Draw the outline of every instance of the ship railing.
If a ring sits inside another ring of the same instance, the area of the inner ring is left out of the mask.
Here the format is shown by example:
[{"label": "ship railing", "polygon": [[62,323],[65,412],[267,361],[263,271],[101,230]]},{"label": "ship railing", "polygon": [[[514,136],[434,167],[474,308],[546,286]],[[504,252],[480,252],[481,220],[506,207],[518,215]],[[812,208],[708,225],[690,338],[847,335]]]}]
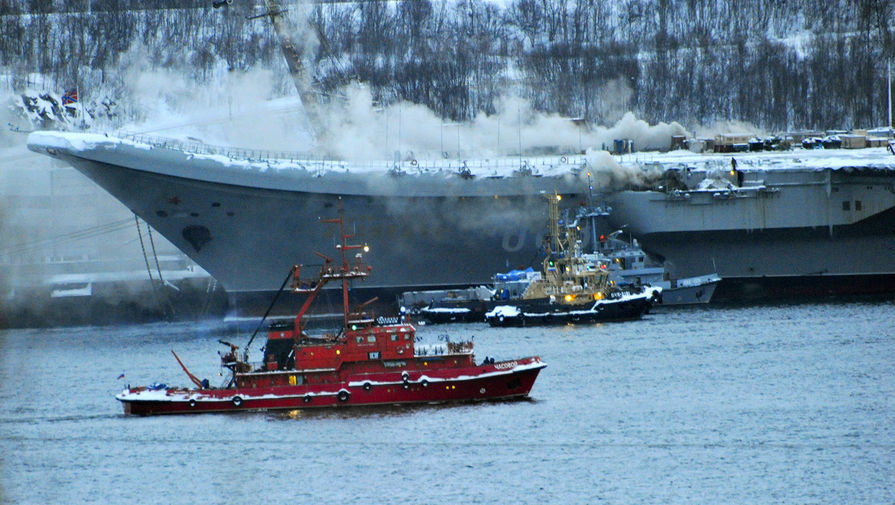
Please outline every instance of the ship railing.
[{"label": "ship railing", "polygon": [[710,194],[716,198],[751,198],[764,193],[776,193],[780,191],[778,187],[770,187],[763,185],[758,185],[754,186],[746,186],[730,188],[714,188],[698,189],[676,190],[670,191],[666,193],[669,199],[674,200],[688,200],[694,195],[699,195]]},{"label": "ship railing", "polygon": [[[321,159],[319,155],[316,156],[311,152],[291,151],[262,150],[207,144],[198,140],[183,140],[139,134],[120,132],[119,137],[158,148],[175,150],[193,154],[218,155],[237,160],[256,161],[281,160],[295,161],[316,160]],[[322,161],[338,161],[324,159]]]},{"label": "ship railing", "polygon": [[509,173],[518,176],[539,176],[542,170],[567,164],[571,168],[583,166],[586,159],[582,156],[543,156],[530,158],[508,157],[472,159],[465,160],[461,159],[419,159],[405,160],[391,163],[394,175],[448,172],[460,175],[467,174],[476,177],[502,177]]},{"label": "ship railing", "polygon": [[387,171],[394,176],[446,172],[463,176],[484,177],[501,177],[510,172],[519,176],[538,176],[542,170],[562,165],[573,167],[579,167],[586,163],[585,157],[580,155],[564,156],[542,156],[529,158],[517,157],[501,157],[493,159],[408,159],[396,161],[378,160],[349,161],[332,158],[309,152],[298,151],[261,150],[208,144],[198,140],[182,140],[136,133],[118,132],[118,137],[157,148],[175,150],[190,154],[217,156],[222,156],[229,159],[253,162],[284,163],[299,165],[311,171],[331,171],[370,170]]}]

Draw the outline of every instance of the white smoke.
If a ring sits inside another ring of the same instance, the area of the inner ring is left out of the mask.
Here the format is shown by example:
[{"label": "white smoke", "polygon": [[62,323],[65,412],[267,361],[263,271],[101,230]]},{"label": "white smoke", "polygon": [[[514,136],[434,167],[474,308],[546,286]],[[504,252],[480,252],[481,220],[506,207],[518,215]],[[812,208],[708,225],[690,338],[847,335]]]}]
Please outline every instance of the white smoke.
[{"label": "white smoke", "polygon": [[608,151],[590,149],[585,153],[588,169],[588,173],[592,179],[592,186],[602,189],[619,188],[628,186],[645,184],[650,180],[661,175],[664,169],[660,165],[619,164]]},{"label": "white smoke", "polygon": [[652,126],[643,120],[639,119],[631,112],[626,112],[618,122],[611,127],[596,127],[591,133],[591,146],[604,145],[608,146],[617,139],[629,139],[633,141],[635,150],[666,150],[670,148],[671,137],[677,135],[688,135],[687,130],[677,122],[666,123],[661,122]]},{"label": "white smoke", "polygon": [[278,98],[277,80],[271,70],[256,69],[245,72],[230,72],[216,68],[214,78],[205,83],[198,82],[185,73],[174,69],[147,68],[141,64],[125,69],[126,88],[122,92],[128,103],[123,106],[127,115],[133,119],[121,128],[127,131],[176,138],[195,138],[211,144],[235,145],[260,149],[297,150],[307,149],[309,140],[305,120],[297,97]]},{"label": "white smoke", "polygon": [[[82,96],[110,96],[117,102],[118,117],[95,124],[93,130],[121,130],[167,137],[196,139],[212,144],[285,151],[312,151],[349,160],[391,159],[484,158],[552,153],[583,153],[591,149],[610,149],[616,139],[632,140],[636,150],[668,150],[672,135],[686,135],[686,131],[678,122],[651,125],[627,112],[633,92],[624,80],[609,81],[602,89],[596,105],[605,117],[620,117],[613,126],[596,126],[551,113],[537,111],[527,99],[505,94],[496,104],[494,114],[480,113],[470,121],[458,123],[444,120],[425,106],[404,101],[375,104],[371,90],[364,84],[351,84],[335,95],[344,97],[327,103],[309,104],[307,115],[288,73],[266,69],[230,71],[223,60],[204,72],[187,63],[161,68],[155,64],[152,50],[138,41],[119,60],[119,66],[104,86],[109,89],[82,90]],[[290,3],[281,24],[303,62],[311,61],[319,46],[316,32],[308,23],[310,7]],[[313,89],[305,79],[310,72],[304,72],[301,89]]]},{"label": "white smoke", "polygon": [[731,133],[740,134],[750,134],[756,137],[763,137],[768,135],[767,131],[749,122],[736,120],[717,120],[707,125],[701,125],[693,127],[693,136],[701,138],[712,138],[719,134]]},{"label": "white smoke", "polygon": [[320,122],[312,132],[298,96],[282,96],[276,88],[273,72],[259,69],[246,72],[223,72],[210,84],[200,84],[176,70],[136,68],[128,69],[127,110],[137,119],[123,128],[128,131],[178,138],[196,138],[208,143],[262,149],[305,151],[315,149],[321,153],[352,161],[392,159],[487,158],[536,154],[545,152],[568,153],[611,148],[616,139],[631,139],[636,150],[668,150],[673,135],[687,135],[686,129],[676,122],[651,125],[627,111],[615,125],[592,127],[563,116],[536,111],[526,99],[507,95],[498,102],[495,115],[480,113],[470,121],[459,123],[446,121],[423,105],[402,101],[383,106],[375,103],[369,87],[355,83],[342,90],[343,99],[317,105],[313,116]]},{"label": "white smoke", "polygon": [[601,87],[599,94],[599,100],[596,105],[600,117],[612,119],[620,118],[630,111],[630,102],[634,93],[629,84],[622,78],[618,78],[609,81]]},{"label": "white smoke", "polygon": [[[282,20],[284,28],[289,33],[284,33],[283,36],[288,36],[291,42],[299,54],[304,56],[307,61],[312,60],[314,55],[318,52],[320,45],[320,41],[317,32],[310,24],[309,20],[311,19],[313,7],[312,3],[300,1],[301,2],[291,2],[285,12],[284,19]],[[310,75],[310,71],[306,74]]]},{"label": "white smoke", "polygon": [[677,122],[651,125],[627,112],[614,126],[589,128],[567,117],[536,111],[526,99],[507,95],[498,102],[496,114],[488,115],[481,113],[468,123],[446,122],[424,106],[403,101],[380,108],[373,101],[371,91],[365,86],[356,83],[345,90],[346,100],[322,106],[319,116],[325,123],[321,148],[335,156],[351,160],[391,158],[396,152],[400,158],[435,158],[443,156],[454,158],[486,158],[500,156],[525,155],[540,152],[583,152],[593,148],[608,149],[616,139],[632,139],[636,149],[668,150],[673,135],[687,135],[686,129]]}]

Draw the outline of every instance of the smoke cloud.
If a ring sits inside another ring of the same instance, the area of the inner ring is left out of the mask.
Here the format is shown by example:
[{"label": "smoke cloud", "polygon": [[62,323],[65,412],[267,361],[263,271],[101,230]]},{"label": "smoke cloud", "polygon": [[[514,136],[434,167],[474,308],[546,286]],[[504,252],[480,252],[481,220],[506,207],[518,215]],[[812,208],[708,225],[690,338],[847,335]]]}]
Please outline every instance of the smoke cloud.
[{"label": "smoke cloud", "polygon": [[734,120],[719,120],[707,125],[701,125],[693,128],[695,136],[703,138],[712,138],[716,135],[726,133],[740,133],[751,134],[757,137],[763,137],[769,135],[765,130],[749,122]]},{"label": "smoke cloud", "polygon": [[325,121],[324,134],[319,147],[324,151],[345,159],[354,160],[391,158],[396,155],[401,158],[488,158],[498,156],[527,155],[549,152],[563,153],[584,152],[590,149],[609,149],[615,139],[632,139],[636,148],[648,150],[668,150],[672,135],[687,135],[686,129],[677,122],[650,125],[627,111],[614,126],[591,128],[567,117],[536,111],[527,100],[513,96],[504,96],[497,106],[497,113],[492,115],[480,114],[471,121],[464,123],[445,122],[433,112],[422,105],[400,102],[384,107],[377,107],[368,88],[361,85],[354,85],[345,90],[346,101],[322,106],[320,117]]},{"label": "smoke cloud", "polygon": [[601,117],[608,118],[620,118],[630,111],[630,101],[633,95],[633,91],[628,83],[623,78],[618,78],[609,81],[601,87],[599,95],[600,101],[596,104],[599,110]]},{"label": "smoke cloud", "polygon": [[606,151],[589,149],[585,155],[594,187],[601,189],[616,189],[633,185],[640,185],[661,174],[662,169],[656,165],[648,165],[644,166],[628,164],[623,165],[618,163],[615,158]]},{"label": "smoke cloud", "polygon": [[[404,159],[485,158],[553,153],[583,153],[589,150],[610,149],[615,139],[631,139],[637,150],[667,150],[673,135],[687,135],[687,130],[677,122],[650,125],[630,112],[624,113],[618,122],[610,126],[590,126],[560,115],[536,111],[526,99],[507,95],[498,102],[496,114],[480,114],[466,123],[447,122],[423,105],[402,101],[386,105],[376,103],[369,88],[361,84],[352,84],[339,93],[345,98],[315,105],[313,116],[306,115],[298,95],[283,96],[272,71],[260,69],[243,72],[221,72],[211,84],[200,84],[177,70],[151,69],[137,66],[128,69],[126,96],[129,104],[122,104],[123,113],[133,119],[122,128],[127,131],[185,139],[198,139],[207,143],[273,150],[310,151],[351,161]],[[319,123],[312,126],[308,122],[312,118]]]},{"label": "smoke cloud", "polygon": [[[668,150],[672,135],[686,135],[686,129],[678,123],[650,125],[627,110],[633,92],[624,80],[611,81],[603,87],[598,105],[603,108],[604,117],[620,117],[613,126],[598,126],[535,110],[528,100],[508,94],[498,101],[494,115],[481,113],[470,121],[459,123],[447,122],[423,105],[402,101],[387,104],[375,103],[369,87],[355,82],[340,91],[332,101],[303,105],[293,86],[305,91],[301,96],[312,101],[307,71],[302,72],[295,84],[288,74],[267,69],[229,71],[221,61],[202,79],[196,79],[195,69],[153,67],[150,50],[138,42],[122,58],[116,88],[103,91],[115,97],[119,110],[116,127],[126,118],[123,129],[128,131],[258,149],[308,151],[352,161],[394,159],[486,158],[551,153],[583,153],[591,149],[609,149],[615,139],[632,139],[636,150]],[[308,10],[292,5],[282,21],[281,32],[287,32],[293,50],[304,62],[319,49],[316,31],[308,25]],[[98,129],[113,129],[111,122],[97,125]]]},{"label": "smoke cloud", "polygon": [[[130,119],[121,128],[126,131],[184,139],[197,139],[210,144],[224,144],[275,150],[301,150],[308,147],[310,139],[298,97],[282,98],[281,85],[271,70],[256,69],[245,72],[229,72],[224,69],[216,69],[210,82],[197,82],[188,73],[173,69],[150,68],[143,64],[136,64],[125,69],[124,88],[121,92],[127,103],[121,103],[122,115]],[[130,50],[136,54],[132,61],[140,61],[141,46],[136,46]]]}]

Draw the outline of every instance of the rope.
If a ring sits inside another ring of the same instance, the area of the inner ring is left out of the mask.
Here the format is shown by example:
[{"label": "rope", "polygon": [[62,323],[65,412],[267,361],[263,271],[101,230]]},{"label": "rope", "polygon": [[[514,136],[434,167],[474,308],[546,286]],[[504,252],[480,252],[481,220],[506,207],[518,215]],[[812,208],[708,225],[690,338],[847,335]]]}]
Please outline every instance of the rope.
[{"label": "rope", "polygon": [[139,240],[145,263],[150,281],[154,284],[154,279],[151,272],[151,268],[148,259],[142,234],[138,216],[134,212],[134,216],[136,227],[138,232]]},{"label": "rope", "polygon": [[122,220],[103,224],[54,236],[50,238],[21,243],[13,244],[7,247],[0,247],[0,256],[12,256],[21,254],[36,250],[42,249],[55,244],[78,241],[113,233],[125,229],[129,226],[129,219]]},{"label": "rope", "polygon": [[206,286],[205,298],[201,312],[201,316],[203,317],[207,315],[211,302],[211,298],[216,290],[217,282],[214,277],[210,277]]},{"label": "rope", "polygon": [[166,318],[169,315],[161,305],[156,290],[156,284],[151,273],[151,269],[146,252],[145,244],[143,239],[138,217],[134,212],[134,218],[138,233],[140,243],[150,282],[152,296],[156,307],[162,308],[165,313]]},{"label": "rope", "polygon": [[155,262],[159,279],[162,284],[164,284],[164,280],[161,273],[159,261],[157,255],[153,237],[151,232],[151,228],[148,223],[145,223],[147,228],[147,232]]},{"label": "rope", "polygon": [[[144,221],[146,225],[149,239],[155,262],[160,283],[163,287],[166,285],[161,272],[160,266],[155,247],[150,225]],[[174,317],[176,312],[170,296],[165,296],[164,298],[171,315],[169,316]],[[174,285],[170,286],[179,291]]]}]

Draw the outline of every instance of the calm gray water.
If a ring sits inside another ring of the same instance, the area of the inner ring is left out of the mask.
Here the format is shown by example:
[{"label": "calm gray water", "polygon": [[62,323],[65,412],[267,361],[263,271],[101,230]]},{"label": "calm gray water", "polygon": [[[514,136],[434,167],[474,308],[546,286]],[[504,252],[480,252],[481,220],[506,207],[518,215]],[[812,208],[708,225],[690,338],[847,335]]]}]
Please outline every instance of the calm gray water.
[{"label": "calm gray water", "polygon": [[421,327],[424,342],[446,332],[456,337],[474,334],[478,357],[510,358],[539,353],[548,364],[535,385],[531,401],[403,408],[145,418],[125,417],[113,395],[127,383],[188,383],[169,351],[174,348],[193,371],[218,383],[217,338],[243,343],[248,339],[223,325],[164,324],[117,328],[0,331],[0,501],[10,503],[372,503],[395,504],[502,503],[737,504],[792,503],[895,503],[895,304],[888,302],[695,309],[651,314],[641,321],[580,327],[491,329],[482,324]]}]

